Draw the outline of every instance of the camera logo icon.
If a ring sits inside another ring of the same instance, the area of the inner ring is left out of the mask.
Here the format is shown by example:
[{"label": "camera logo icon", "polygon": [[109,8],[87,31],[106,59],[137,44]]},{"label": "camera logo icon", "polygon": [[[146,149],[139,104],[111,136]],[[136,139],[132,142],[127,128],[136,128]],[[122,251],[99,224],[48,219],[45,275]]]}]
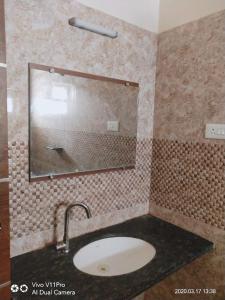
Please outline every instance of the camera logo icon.
[{"label": "camera logo icon", "polygon": [[25,284],[20,285],[20,286],[16,284],[12,284],[14,285],[11,285],[11,291],[14,293],[16,293],[20,291],[23,293],[26,293],[28,290],[28,286]]},{"label": "camera logo icon", "polygon": [[26,284],[22,284],[20,287],[20,291],[23,293],[26,293],[28,290],[28,286]]},{"label": "camera logo icon", "polygon": [[19,291],[19,286],[15,284],[11,285],[11,290],[14,294],[15,293]]}]

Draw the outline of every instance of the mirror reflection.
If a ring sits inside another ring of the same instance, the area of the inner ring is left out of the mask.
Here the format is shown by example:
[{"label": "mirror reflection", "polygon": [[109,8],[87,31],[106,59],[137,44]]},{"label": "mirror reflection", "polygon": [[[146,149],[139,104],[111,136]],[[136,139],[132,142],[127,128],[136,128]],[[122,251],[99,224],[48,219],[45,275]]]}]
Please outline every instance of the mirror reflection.
[{"label": "mirror reflection", "polygon": [[138,84],[80,73],[31,64],[30,67],[30,178],[63,174],[84,172],[122,168],[129,168],[134,167],[136,151],[137,117],[137,112]]}]

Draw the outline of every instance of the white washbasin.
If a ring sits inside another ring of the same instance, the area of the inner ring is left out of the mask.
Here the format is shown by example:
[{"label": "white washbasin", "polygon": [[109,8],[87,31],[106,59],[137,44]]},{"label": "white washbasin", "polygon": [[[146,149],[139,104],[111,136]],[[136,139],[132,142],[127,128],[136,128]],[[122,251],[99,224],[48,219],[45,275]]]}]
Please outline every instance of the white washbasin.
[{"label": "white washbasin", "polygon": [[150,244],[140,239],[133,238],[129,237],[110,237],[93,242],[85,246],[78,251],[73,258],[73,262],[76,268],[83,272],[93,275],[100,276],[113,276],[125,274],[130,273],[137,270],[141,268],[147,264],[155,257],[156,251],[154,247]]}]

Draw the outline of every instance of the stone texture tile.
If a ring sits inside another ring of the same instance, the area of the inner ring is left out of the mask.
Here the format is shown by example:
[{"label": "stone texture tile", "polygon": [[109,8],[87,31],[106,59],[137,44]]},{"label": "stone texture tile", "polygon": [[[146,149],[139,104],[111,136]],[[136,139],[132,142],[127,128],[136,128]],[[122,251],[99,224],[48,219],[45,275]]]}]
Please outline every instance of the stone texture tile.
[{"label": "stone texture tile", "polygon": [[224,33],[225,29],[225,10],[196,21],[181,26],[163,33],[159,35],[157,67],[156,96],[154,118],[154,138],[187,141],[193,140],[203,142],[223,144],[225,142],[218,140],[204,140],[205,123],[224,123],[225,121],[225,48],[225,37]]}]

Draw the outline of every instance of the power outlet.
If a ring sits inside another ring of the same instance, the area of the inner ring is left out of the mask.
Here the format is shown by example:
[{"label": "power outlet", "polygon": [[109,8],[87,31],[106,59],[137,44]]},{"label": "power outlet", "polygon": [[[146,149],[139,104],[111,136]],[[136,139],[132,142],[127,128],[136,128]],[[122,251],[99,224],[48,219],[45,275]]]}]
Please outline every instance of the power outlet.
[{"label": "power outlet", "polygon": [[225,124],[208,124],[206,125],[205,138],[208,139],[223,139],[221,140],[225,139]]},{"label": "power outlet", "polygon": [[119,130],[119,122],[117,121],[108,121],[107,124],[107,130],[110,131],[118,132]]}]

